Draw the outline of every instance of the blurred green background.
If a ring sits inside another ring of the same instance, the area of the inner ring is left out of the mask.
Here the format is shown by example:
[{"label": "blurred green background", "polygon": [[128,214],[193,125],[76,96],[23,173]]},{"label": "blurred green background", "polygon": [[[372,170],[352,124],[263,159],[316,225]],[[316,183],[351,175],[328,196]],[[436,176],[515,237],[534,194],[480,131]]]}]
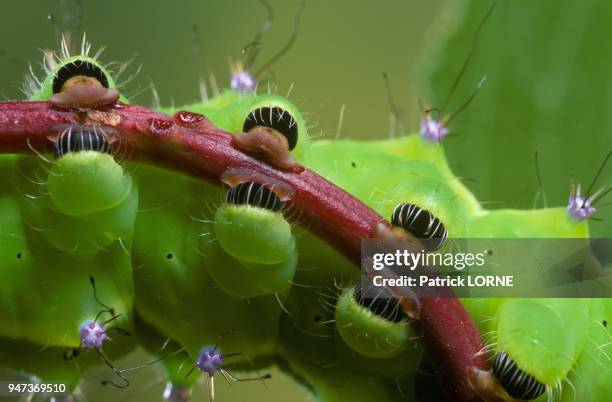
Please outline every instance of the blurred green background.
[{"label": "blurred green background", "polygon": [[[487,75],[487,82],[470,107],[452,122],[451,129],[456,135],[443,142],[454,170],[489,208],[531,208],[538,188],[533,153],[539,151],[541,175],[549,205],[565,205],[572,174],[587,188],[606,153],[612,148],[612,42],[607,39],[612,35],[612,3],[605,0],[576,0],[560,2],[553,0],[501,0],[480,35],[473,59],[447,110],[451,114],[470,94],[482,76]],[[421,114],[417,101],[419,96],[430,106],[440,105],[465,58],[476,26],[490,5],[490,1],[342,0],[308,0],[301,19],[300,32],[294,47],[272,67],[279,93],[285,94],[293,84],[291,98],[308,116],[313,137],[375,139],[417,131]],[[84,30],[95,48],[107,46],[102,58],[104,62],[133,60],[125,76],[143,66],[139,74],[126,86],[136,102],[153,105],[152,83],[164,105],[186,103],[199,99],[199,80],[214,74],[220,87],[226,85],[229,75],[227,55],[238,58],[244,45],[250,42],[267,15],[255,0],[110,1],[40,0],[3,3],[0,18],[0,95],[7,99],[23,98],[20,87],[29,62],[37,72],[42,56],[40,49],[57,49],[59,31],[71,31],[77,44]],[[259,383],[233,385],[231,390],[219,387],[217,400],[305,401],[306,395],[288,380],[277,377],[265,388]],[[282,47],[291,35],[297,1],[270,0],[276,17],[263,42],[256,68]],[[163,386],[159,377],[141,373],[137,384],[112,400],[152,400]],[[594,234],[612,236],[612,208],[604,208],[596,215],[604,221],[592,222]],[[388,94],[381,74],[388,73],[392,97],[400,110],[394,131]],[[612,185],[612,166],[607,167],[596,188]],[[109,400],[108,395],[91,395],[86,400]],[[345,107],[343,126],[338,130],[340,110]],[[200,391],[198,400],[207,400]]]}]

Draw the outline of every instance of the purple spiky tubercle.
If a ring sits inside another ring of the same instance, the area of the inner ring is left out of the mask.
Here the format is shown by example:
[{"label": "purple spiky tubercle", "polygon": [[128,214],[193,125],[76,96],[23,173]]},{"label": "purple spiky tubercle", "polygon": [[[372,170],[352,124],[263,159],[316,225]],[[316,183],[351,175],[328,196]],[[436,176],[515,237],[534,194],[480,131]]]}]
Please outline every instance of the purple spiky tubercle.
[{"label": "purple spiky tubercle", "polygon": [[256,90],[257,82],[255,77],[245,70],[239,69],[235,69],[232,73],[231,78],[230,85],[233,90],[240,92],[253,92]]},{"label": "purple spiky tubercle", "polygon": [[86,348],[101,348],[103,342],[109,339],[105,331],[103,324],[92,320],[88,320],[83,323],[80,330],[80,341],[82,346]]},{"label": "purple spiky tubercle", "polygon": [[202,349],[196,361],[195,365],[202,371],[212,375],[217,371],[221,370],[221,366],[224,359],[224,355],[218,351],[216,347],[208,347],[203,349]]},{"label": "purple spiky tubercle", "polygon": [[578,186],[575,191],[572,192],[569,197],[567,209],[569,215],[575,219],[580,220],[588,219],[590,217],[596,212],[596,208],[592,205],[591,201],[591,197],[588,195],[580,196],[580,187]]},{"label": "purple spiky tubercle", "polygon": [[426,117],[421,121],[421,125],[420,132],[423,137],[431,141],[438,142],[449,134],[449,130],[445,127],[443,123],[430,117]]}]

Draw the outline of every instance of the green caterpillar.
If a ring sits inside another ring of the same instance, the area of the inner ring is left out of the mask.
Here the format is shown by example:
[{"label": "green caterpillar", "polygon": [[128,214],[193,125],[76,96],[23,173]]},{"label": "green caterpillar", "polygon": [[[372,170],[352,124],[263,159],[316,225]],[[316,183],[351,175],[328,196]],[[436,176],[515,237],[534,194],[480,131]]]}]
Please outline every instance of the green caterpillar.
[{"label": "green caterpillar", "polygon": [[[516,237],[521,238],[547,236],[576,237],[588,237],[588,226],[569,216],[565,208],[528,211],[504,210],[492,212],[484,210],[459,180],[453,177],[440,147],[414,135],[403,139],[376,144],[380,149],[372,151],[369,144],[349,142],[318,142],[311,145],[308,155],[300,158],[303,163],[358,197],[382,214],[388,216],[404,194],[414,194],[411,202],[429,210],[448,224],[451,237]],[[549,313],[563,317],[559,322],[559,329],[572,334],[571,325],[565,317],[588,317],[590,301],[586,300],[577,306],[563,300],[541,301],[518,300],[499,303],[499,311],[495,311],[495,302],[490,303],[491,312],[499,316],[498,325],[491,324],[488,328],[508,334],[496,351],[498,355],[515,347],[518,366],[533,376],[551,392],[569,373],[581,352],[588,335],[583,331],[565,343],[553,338],[539,339],[527,329],[519,335],[511,325],[520,325],[532,306],[544,305],[547,309],[542,314],[544,318]],[[360,322],[359,306],[347,297],[354,291],[350,288],[339,300],[336,311],[339,335],[363,356],[382,357],[400,353],[406,344],[392,342],[382,347],[384,340],[398,336],[407,340],[405,329],[386,322]],[[540,342],[542,350],[552,354],[555,348],[546,351],[548,343],[557,344],[561,350],[555,358],[560,361],[556,366],[545,356],[532,355],[522,346],[529,341]],[[224,116],[224,120],[212,121],[231,132],[235,132],[249,115],[248,109],[236,114],[243,117],[237,121],[228,120],[229,112]],[[313,255],[321,252],[304,249],[301,255]],[[369,334],[372,339],[357,339],[360,332]],[[539,370],[534,362],[549,366],[544,370]],[[243,94],[237,104],[248,104]],[[387,184],[384,180],[390,171],[394,173]],[[344,330],[348,320],[354,328]],[[370,317],[364,321],[376,321],[377,317]],[[393,155],[400,157],[401,161],[392,160]],[[478,310],[474,309],[475,319],[479,317]],[[538,326],[536,321],[534,331],[537,336]],[[359,182],[353,181],[352,177],[360,177]],[[333,265],[318,260],[318,264]],[[306,283],[318,283],[310,278]],[[403,177],[400,185],[396,177]],[[463,217],[465,221],[458,221],[456,217]],[[381,332],[380,338],[376,340],[377,332]],[[275,100],[273,106],[279,107]],[[289,105],[286,110],[293,110]]]},{"label": "green caterpillar", "polygon": [[[154,168],[122,164],[105,151],[121,142],[114,134],[99,127],[64,127],[56,140],[56,162],[30,156],[2,156],[3,181],[2,256],[7,265],[2,274],[0,329],[3,351],[1,365],[37,375],[44,380],[66,379],[74,390],[82,373],[70,365],[64,368],[58,348],[77,348],[82,342],[79,331],[103,309],[93,295],[89,277],[95,277],[97,298],[121,316],[112,323],[136,335],[104,344],[104,353],[112,359],[132,349],[137,342],[162,359],[168,380],[177,391],[190,388],[198,377],[187,373],[194,367],[212,377],[201,362],[202,352],[216,344],[227,355],[242,353],[223,362],[223,369],[252,371],[275,364],[308,388],[320,401],[354,400],[358,401],[412,399],[415,392],[415,375],[424,355],[404,316],[374,313],[363,304],[355,287],[360,275],[350,263],[316,237],[292,227],[282,215],[282,190],[252,185],[244,177],[232,177],[230,190],[216,188],[205,183]],[[408,202],[432,213],[448,230],[449,237],[588,237],[588,225],[569,216],[566,208],[486,211],[449,168],[442,147],[417,134],[394,140],[373,142],[343,141],[310,141],[304,120],[295,105],[278,95],[258,95],[230,89],[211,101],[179,108],[204,114],[216,125],[234,134],[263,126],[282,134],[294,158],[368,204],[383,216],[391,217],[397,205]],[[518,368],[551,390],[567,378],[587,400],[604,401],[608,393],[603,375],[611,370],[609,360],[602,359],[610,334],[602,324],[611,312],[605,301],[586,299],[577,304],[555,299],[513,300],[466,299],[464,303],[484,332],[497,334],[493,352],[507,354]],[[119,97],[110,73],[95,59],[81,56],[60,58],[31,99],[49,99],[60,107],[77,104],[97,105]],[[66,82],[85,73],[79,69],[61,85],[54,84],[62,68],[74,69],[89,62],[97,75],[64,87]],[[81,368],[103,363],[90,349],[78,357]],[[572,325],[576,318],[585,322],[578,330]],[[591,374],[583,384],[580,371]],[[538,310],[538,320],[525,320]],[[543,333],[541,322],[547,322],[549,329]],[[40,346],[52,346],[41,354]]]},{"label": "green caterpillar", "polygon": [[[509,210],[485,211],[459,180],[453,177],[441,148],[416,135],[398,140],[369,144],[347,141],[321,141],[311,144],[308,155],[300,158],[303,163],[364,201],[383,215],[390,216],[393,209],[402,199],[403,194],[411,194],[411,202],[431,211],[443,221],[448,222],[450,237],[513,237],[522,238],[548,236],[553,237],[588,237],[588,227],[584,222],[580,223],[570,216],[565,208],[525,211]],[[488,302],[489,313],[483,314],[476,307],[471,309],[476,319],[489,321],[492,315],[497,316],[493,323],[483,327],[483,330],[507,334],[494,351],[499,355],[503,353],[514,355],[517,367],[535,378],[542,387],[537,386],[538,396],[548,387],[549,393],[563,381],[574,366],[584,347],[588,334],[584,331],[563,341],[553,337],[543,338],[538,334],[540,327],[538,320],[533,322],[534,327],[517,334],[516,326],[524,327],[525,316],[534,309],[540,309],[542,317],[550,316],[558,331],[573,334],[572,321],[567,321],[567,317],[589,317],[590,300],[574,306],[571,302],[552,299],[551,301],[527,300]],[[410,339],[405,326],[392,324],[369,313],[350,298],[354,290],[350,287],[339,299],[335,314],[341,343],[348,343],[362,357],[385,358],[402,353]],[[229,111],[240,111],[238,121],[229,120],[230,112],[224,115],[223,120],[212,121],[231,132],[237,131],[250,112],[237,106],[228,106]],[[543,355],[534,354],[523,346],[529,342],[537,342]],[[303,276],[298,272],[295,281],[320,284],[316,279]],[[320,251],[304,247],[299,256],[321,255]],[[238,95],[237,105],[248,104],[246,95]],[[519,389],[528,400],[536,394]],[[315,376],[312,371],[301,366],[305,376]],[[334,266],[321,258],[315,265]],[[306,292],[299,292],[294,288],[291,292],[300,293],[300,300],[304,300]],[[206,113],[205,105],[191,108]],[[468,308],[480,301],[465,301]],[[303,345],[307,342],[302,338],[298,344]],[[389,342],[397,337],[401,340]],[[371,338],[365,339],[365,332]],[[279,107],[275,99],[273,105]]]},{"label": "green caterpillar", "polygon": [[[110,154],[87,149],[77,138],[94,137],[102,135],[92,127],[78,129],[66,127],[56,139],[56,162],[44,157],[4,155],[1,162],[3,182],[2,201],[4,211],[1,228],[3,269],[0,273],[2,313],[0,319],[4,365],[36,375],[45,380],[63,380],[73,389],[78,385],[83,369],[101,364],[100,353],[107,359],[114,359],[129,352],[136,344],[132,334],[133,282],[130,250],[138,204],[138,186]],[[65,55],[47,64],[48,75],[30,99],[54,99],[65,104],[69,99],[56,98],[66,94],[61,88],[82,69],[89,74],[102,74],[108,79],[105,90],[113,96],[115,85],[110,75],[93,57]],[[121,342],[106,342],[102,345],[89,344],[87,324],[95,321]],[[74,148],[85,149],[81,152],[67,152]],[[76,93],[76,98],[83,98],[83,94]]]}]

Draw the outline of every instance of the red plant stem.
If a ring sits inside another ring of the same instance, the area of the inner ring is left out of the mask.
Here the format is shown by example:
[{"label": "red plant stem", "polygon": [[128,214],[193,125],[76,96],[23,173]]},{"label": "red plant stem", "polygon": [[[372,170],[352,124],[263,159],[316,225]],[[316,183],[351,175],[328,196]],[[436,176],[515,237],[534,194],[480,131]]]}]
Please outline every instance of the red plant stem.
[{"label": "red plant stem", "polygon": [[[243,169],[288,184],[293,190],[293,194],[286,204],[300,211],[299,220],[307,229],[330,244],[349,259],[359,264],[361,252],[360,239],[374,237],[377,227],[388,222],[360,201],[307,168],[299,172],[286,172],[243,153],[232,146],[232,136],[203,120],[181,119],[179,115],[172,117],[138,106],[119,103],[108,109],[95,111],[80,111],[57,109],[47,102],[0,102],[0,153],[14,153],[51,152],[53,145],[53,139],[66,124],[95,124],[112,129],[113,135],[130,160],[154,165],[220,184],[222,173],[230,169]],[[416,328],[423,334],[426,348],[454,402],[473,402],[479,400],[467,382],[468,367],[488,368],[486,356],[478,353],[483,347],[479,332],[457,298],[426,299],[421,300],[421,317],[415,321]]]}]

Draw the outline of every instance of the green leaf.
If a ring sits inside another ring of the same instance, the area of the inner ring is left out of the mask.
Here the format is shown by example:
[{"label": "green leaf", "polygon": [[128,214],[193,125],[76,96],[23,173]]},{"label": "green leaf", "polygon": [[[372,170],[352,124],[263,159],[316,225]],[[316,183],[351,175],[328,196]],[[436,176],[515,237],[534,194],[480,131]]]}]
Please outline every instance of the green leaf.
[{"label": "green leaf", "polygon": [[[456,138],[448,137],[444,143],[451,166],[458,176],[474,178],[478,183],[467,183],[488,208],[531,208],[538,188],[534,157],[538,150],[540,169],[549,206],[567,205],[570,179],[574,174],[585,192],[606,154],[612,147],[612,42],[606,39],[612,36],[612,26],[608,17],[612,14],[612,3],[604,0],[569,1],[560,3],[554,0],[516,1],[499,1],[495,10],[481,32],[470,64],[444,114],[451,114],[468,98],[482,77],[487,74],[488,80],[472,104],[450,123],[451,131],[459,134]],[[467,55],[475,29],[491,3],[486,1],[460,1],[442,11],[434,23],[428,40],[433,43],[421,62],[421,75],[417,77],[430,107],[440,106]],[[605,221],[591,223],[593,235],[612,235],[612,208],[602,209],[595,216]],[[595,189],[612,185],[612,163],[598,180]]]}]

